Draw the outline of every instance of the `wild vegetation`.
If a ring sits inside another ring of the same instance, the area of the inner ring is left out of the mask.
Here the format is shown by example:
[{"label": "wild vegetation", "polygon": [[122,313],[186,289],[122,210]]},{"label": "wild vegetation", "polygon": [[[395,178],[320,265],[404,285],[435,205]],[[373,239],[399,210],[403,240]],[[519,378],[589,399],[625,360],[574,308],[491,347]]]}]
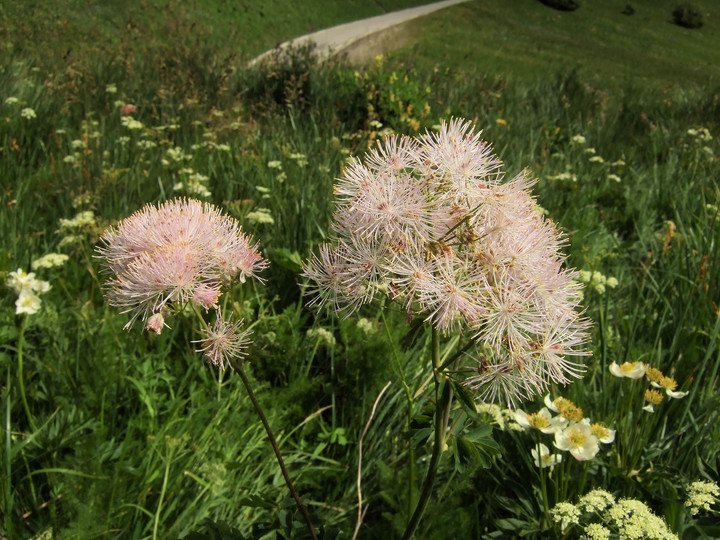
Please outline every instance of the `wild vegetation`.
[{"label": "wild vegetation", "polygon": [[[522,8],[477,0],[405,27],[418,37],[415,45],[361,67],[335,62],[319,65],[306,50],[295,51],[285,63],[246,67],[249,57],[290,36],[341,21],[334,2],[297,4],[292,27],[278,29],[283,3],[236,8],[139,1],[122,13],[113,3],[58,1],[29,6],[21,2],[1,6],[0,199],[0,370],[3,434],[0,455],[0,530],[6,538],[305,538],[310,537],[238,372],[204,362],[198,319],[177,312],[160,333],[124,327],[131,317],[106,303],[109,275],[97,249],[102,233],[146,205],[184,197],[210,202],[252,235],[268,264],[259,281],[235,282],[220,305],[252,331],[243,366],[280,448],[293,482],[321,538],[400,538],[411,520],[437,442],[435,407],[446,406],[446,434],[417,538],[588,537],[637,533],[638,522],[688,538],[717,537],[720,427],[717,385],[720,366],[720,199],[720,100],[718,6],[698,1],[706,25],[693,31],[672,24],[672,4],[635,1],[632,17],[621,13],[627,2],[584,3],[576,12],[553,11],[535,0],[522,0]],[[303,262],[333,237],[334,181],[386,135],[434,133],[451,118],[470,119],[501,160],[507,181],[526,170],[537,203],[564,235],[567,263],[583,286],[582,310],[592,323],[584,376],[567,386],[551,384],[546,392],[510,411],[503,403],[485,403],[458,384],[450,402],[435,391],[431,358],[454,358],[463,336],[433,331],[382,296],[347,318],[308,307]],[[586,425],[595,426],[586,446],[571,445],[564,427]],[[355,1],[352,16],[373,15]],[[382,2],[387,9],[410,5]]]}]

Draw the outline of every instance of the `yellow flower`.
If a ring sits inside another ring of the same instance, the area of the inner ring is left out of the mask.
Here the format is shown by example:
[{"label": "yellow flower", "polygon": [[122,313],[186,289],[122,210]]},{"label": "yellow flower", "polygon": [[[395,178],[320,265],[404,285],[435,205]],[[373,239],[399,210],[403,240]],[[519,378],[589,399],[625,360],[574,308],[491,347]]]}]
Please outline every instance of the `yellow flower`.
[{"label": "yellow flower", "polygon": [[645,401],[649,402],[652,405],[659,405],[663,401],[664,397],[662,393],[656,390],[652,389],[647,389],[644,396]]}]

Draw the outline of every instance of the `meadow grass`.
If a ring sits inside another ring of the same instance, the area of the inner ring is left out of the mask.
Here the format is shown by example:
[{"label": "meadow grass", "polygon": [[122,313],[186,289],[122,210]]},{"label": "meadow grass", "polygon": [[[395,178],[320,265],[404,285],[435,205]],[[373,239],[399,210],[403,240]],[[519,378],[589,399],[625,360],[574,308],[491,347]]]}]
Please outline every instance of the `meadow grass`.
[{"label": "meadow grass", "polygon": [[[537,469],[529,453],[536,441],[527,431],[515,431],[513,416],[492,408],[454,408],[447,452],[418,538],[560,536],[543,503],[575,500],[592,486],[645,501],[684,538],[714,536],[711,518],[692,519],[683,507],[684,484],[700,478],[718,481],[719,254],[718,89],[712,62],[713,17],[697,32],[662,25],[665,47],[640,56],[673,6],[636,1],[636,15],[622,16],[620,3],[589,4],[562,16],[537,2],[523,0],[523,11],[501,3],[474,2],[412,26],[421,38],[412,48],[358,70],[338,64],[319,66],[299,50],[285,66],[265,65],[246,71],[227,42],[200,39],[223,32],[209,19],[190,20],[191,9],[214,18],[203,2],[174,11],[159,3],[138,3],[138,26],[116,33],[75,14],[77,25],[109,39],[74,53],[72,62],[38,52],[44,41],[3,48],[0,115],[2,277],[52,251],[72,256],[64,266],[35,271],[52,285],[35,315],[15,315],[15,292],[2,287],[0,317],[3,438],[0,495],[6,537],[100,538],[179,538],[228,524],[247,537],[305,537],[262,429],[236,376],[204,366],[192,343],[196,328],[179,317],[161,336],[122,328],[129,318],[106,307],[94,247],[101,231],[148,203],[185,194],[218,203],[258,239],[271,264],[266,285],[237,287],[230,305],[254,330],[249,362],[256,390],[277,434],[295,483],[327,538],[350,536],[356,522],[358,442],[379,392],[390,381],[363,441],[362,490],[366,511],[359,538],[399,537],[412,511],[430,449],[426,443],[432,430],[431,368],[425,363],[431,338],[401,313],[370,306],[357,318],[337,320],[304,307],[298,275],[302,259],[329,234],[333,178],[386,131],[417,133],[455,115],[474,119],[503,160],[509,176],[529,167],[539,203],[567,234],[569,265],[591,272],[584,297],[588,315],[595,323],[588,372],[582,380],[550,393],[571,398],[589,417],[618,430],[616,441],[587,463],[567,457],[551,476]],[[647,382],[612,377],[609,364],[640,360],[674,376],[686,398],[666,399],[652,414],[641,410]],[[17,6],[3,6],[5,43],[18,31]],[[33,12],[39,28],[49,27],[63,4]],[[121,15],[109,4],[95,3],[107,22]],[[591,46],[589,20],[604,39],[603,48]],[[294,20],[294,30],[322,23],[309,16]],[[491,424],[500,457],[483,431]],[[449,336],[442,348],[450,355],[455,344]],[[643,60],[631,71],[625,63],[638,56]],[[278,42],[286,35],[267,27]],[[172,29],[165,44],[155,38]]]}]

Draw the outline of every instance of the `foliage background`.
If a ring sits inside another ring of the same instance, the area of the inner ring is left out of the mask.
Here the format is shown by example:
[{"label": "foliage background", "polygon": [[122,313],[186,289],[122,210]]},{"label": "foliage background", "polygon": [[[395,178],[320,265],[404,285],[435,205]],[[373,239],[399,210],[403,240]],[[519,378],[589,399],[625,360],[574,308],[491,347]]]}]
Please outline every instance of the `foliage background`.
[{"label": "foliage background", "polygon": [[[195,331],[179,318],[160,336],[122,330],[127,318],[106,308],[93,247],[102,230],[145,204],[190,192],[197,173],[210,195],[258,238],[271,264],[267,285],[235,290],[232,307],[254,327],[251,370],[296,482],[318,523],[349,537],[356,521],[357,444],[379,391],[392,380],[364,439],[363,486],[366,510],[360,538],[392,537],[403,530],[427,451],[427,336],[413,332],[400,313],[368,309],[361,319],[335,320],[304,308],[297,276],[300,262],[328,234],[333,180],[351,156],[359,156],[387,130],[415,134],[455,115],[475,120],[513,175],[527,166],[538,179],[538,201],[568,234],[569,265],[618,278],[618,289],[587,289],[587,313],[595,322],[592,357],[584,380],[553,391],[571,398],[593,418],[619,428],[618,443],[587,464],[566,463],[564,496],[573,499],[592,486],[644,500],[685,538],[705,534],[682,509],[683,483],[701,478],[718,480],[718,304],[718,177],[720,9],[714,2],[701,2],[706,26],[692,31],[671,24],[672,2],[635,1],[635,15],[622,15],[626,2],[583,3],[575,13],[559,13],[534,0],[495,2],[476,0],[404,26],[415,44],[364,66],[319,65],[300,50],[286,64],[246,68],[249,57],[296,34],[406,6],[412,2],[339,2],[251,3],[137,1],[128,3],[56,1],[0,5],[0,171],[0,271],[13,271],[52,251],[72,255],[65,267],[37,271],[53,285],[36,316],[15,316],[13,291],[1,289],[0,328],[2,403],[2,529],[8,537],[107,538],[181,537],[203,529],[202,521],[225,522],[252,537],[302,537],[262,431],[236,378],[204,367],[191,344]],[[531,436],[493,426],[502,457],[466,460],[458,434],[443,462],[432,504],[421,526],[420,538],[551,535],[539,500],[539,477],[530,457]],[[671,374],[690,395],[669,403],[641,430],[627,415],[644,389],[611,377],[606,367],[612,362],[643,361]],[[483,414],[462,420],[478,430],[493,421]],[[631,464],[620,457],[633,441],[642,441]],[[92,220],[63,223],[89,210]],[[132,105],[137,112],[123,115],[120,105]],[[127,115],[142,124],[130,129]]]}]

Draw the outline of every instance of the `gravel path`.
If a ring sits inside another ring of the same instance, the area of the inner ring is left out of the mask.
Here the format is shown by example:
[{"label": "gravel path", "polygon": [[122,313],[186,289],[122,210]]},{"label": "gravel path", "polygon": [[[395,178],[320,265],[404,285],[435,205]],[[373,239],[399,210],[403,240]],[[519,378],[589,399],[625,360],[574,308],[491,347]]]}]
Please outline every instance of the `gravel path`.
[{"label": "gravel path", "polygon": [[302,36],[280,44],[275,48],[263,53],[251,61],[251,65],[290,46],[295,47],[315,43],[315,52],[320,59],[324,59],[352,48],[356,44],[367,38],[405,22],[453,5],[469,1],[467,0],[446,0],[431,4],[410,8],[340,25]]}]

